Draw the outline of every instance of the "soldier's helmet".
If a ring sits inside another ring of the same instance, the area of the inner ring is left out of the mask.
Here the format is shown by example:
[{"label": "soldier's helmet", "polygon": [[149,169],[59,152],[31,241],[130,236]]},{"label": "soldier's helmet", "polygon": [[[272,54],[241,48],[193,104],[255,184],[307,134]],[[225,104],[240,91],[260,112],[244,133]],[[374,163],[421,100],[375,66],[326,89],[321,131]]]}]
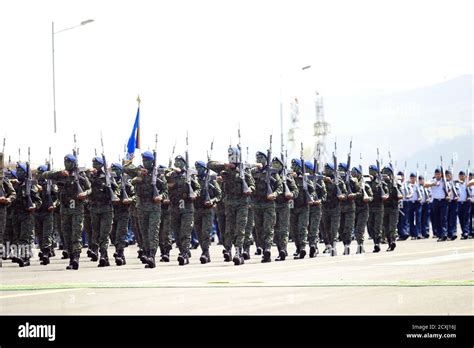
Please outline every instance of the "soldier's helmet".
[{"label": "soldier's helmet", "polygon": [[240,163],[240,150],[236,147],[229,147],[228,152],[228,158],[230,163]]}]

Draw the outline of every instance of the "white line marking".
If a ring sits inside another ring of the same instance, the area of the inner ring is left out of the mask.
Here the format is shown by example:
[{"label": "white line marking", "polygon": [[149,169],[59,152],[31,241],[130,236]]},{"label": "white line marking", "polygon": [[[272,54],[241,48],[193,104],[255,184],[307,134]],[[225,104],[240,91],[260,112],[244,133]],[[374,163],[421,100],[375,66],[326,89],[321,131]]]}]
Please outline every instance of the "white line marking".
[{"label": "white line marking", "polygon": [[422,265],[431,265],[444,263],[468,259],[474,260],[474,253],[462,253],[458,254],[454,254],[439,256],[425,258],[402,261],[393,262],[378,264],[379,265],[390,265],[399,266]]}]

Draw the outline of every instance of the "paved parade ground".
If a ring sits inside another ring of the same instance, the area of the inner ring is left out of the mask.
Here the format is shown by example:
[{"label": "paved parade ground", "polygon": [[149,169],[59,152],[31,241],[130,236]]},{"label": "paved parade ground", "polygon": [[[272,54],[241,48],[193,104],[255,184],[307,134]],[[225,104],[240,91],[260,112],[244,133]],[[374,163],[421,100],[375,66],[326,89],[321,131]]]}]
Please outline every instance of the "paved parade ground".
[{"label": "paved parade ground", "polygon": [[[0,271],[0,315],[63,314],[69,315],[84,314],[214,314],[218,315],[237,314],[338,314],[436,314],[474,314],[474,240],[458,240],[439,243],[431,239],[398,242],[395,252],[385,252],[386,244],[378,255],[372,253],[372,241],[366,242],[366,254],[342,256],[343,246],[339,243],[337,257],[321,256],[311,259],[295,260],[291,257],[283,262],[260,263],[260,257],[253,254],[256,249],[252,246],[252,258],[241,266],[225,263],[222,257],[222,247],[215,244],[211,247],[212,262],[204,266],[199,263],[200,249],[193,250],[189,266],[177,266],[177,250],[173,249],[171,263],[159,263],[155,269],[145,269],[136,256],[136,246],[126,248],[127,265],[118,267],[111,261],[112,267],[98,268],[96,263],[90,262],[83,249],[79,271],[65,271],[68,260],[61,260],[57,255],[48,266],[40,265],[35,254],[31,267],[21,268],[7,260]],[[355,253],[355,243],[350,252]],[[277,257],[275,249],[271,258]]]}]

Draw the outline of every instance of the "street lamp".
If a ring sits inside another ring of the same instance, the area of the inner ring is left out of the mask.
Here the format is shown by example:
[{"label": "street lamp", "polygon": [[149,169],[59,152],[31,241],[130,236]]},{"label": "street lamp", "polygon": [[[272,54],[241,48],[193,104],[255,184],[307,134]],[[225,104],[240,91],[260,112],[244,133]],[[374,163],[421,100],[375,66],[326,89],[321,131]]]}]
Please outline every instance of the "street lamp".
[{"label": "street lamp", "polygon": [[54,121],[54,132],[55,134],[57,130],[56,121],[56,112],[55,91],[55,61],[54,38],[55,34],[69,30],[85,25],[94,21],[93,19],[89,19],[84,21],[83,21],[78,25],[63,29],[56,32],[54,30],[54,22],[52,22],[52,57],[53,79],[53,99]]}]

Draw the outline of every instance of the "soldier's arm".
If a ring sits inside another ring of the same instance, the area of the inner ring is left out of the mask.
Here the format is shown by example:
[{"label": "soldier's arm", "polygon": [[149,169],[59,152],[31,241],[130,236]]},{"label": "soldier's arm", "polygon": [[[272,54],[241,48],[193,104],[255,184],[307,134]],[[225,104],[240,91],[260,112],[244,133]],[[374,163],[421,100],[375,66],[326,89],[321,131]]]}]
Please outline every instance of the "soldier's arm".
[{"label": "soldier's arm", "polygon": [[63,171],[47,171],[42,174],[42,176],[43,178],[48,179],[55,181],[63,181],[64,179]]},{"label": "soldier's arm", "polygon": [[168,183],[164,180],[157,180],[156,185],[161,196],[162,196],[162,200],[169,199]]},{"label": "soldier's arm", "polygon": [[213,193],[213,198],[211,199],[211,203],[214,204],[215,204],[221,201],[222,197],[222,190],[217,180],[212,180],[209,186],[212,187]]},{"label": "soldier's arm", "polygon": [[31,199],[33,203],[34,203],[36,208],[38,208],[42,205],[42,201],[41,196],[36,185],[33,185],[31,188],[30,193]]},{"label": "soldier's arm", "polygon": [[321,180],[320,184],[321,188],[320,189],[320,193],[319,197],[323,203],[324,202],[325,202],[327,198],[327,191],[326,186],[323,180]]},{"label": "soldier's arm", "polygon": [[274,177],[276,181],[275,181],[274,185],[275,189],[274,190],[275,197],[277,197],[282,194],[284,193],[283,190],[283,183],[281,178],[279,174],[275,174]]},{"label": "soldier's arm", "polygon": [[360,198],[363,196],[363,192],[361,184],[358,180],[355,180],[351,178],[352,187],[353,189],[352,191],[355,196],[354,198]]},{"label": "soldier's arm", "polygon": [[141,169],[137,167],[130,163],[130,164],[124,166],[123,168],[123,172],[130,176],[132,178],[133,178],[139,175]]},{"label": "soldier's arm", "polygon": [[293,198],[297,198],[299,194],[299,189],[297,185],[296,184],[295,180],[293,176],[287,176],[289,182],[288,186],[290,191],[293,195]]},{"label": "soldier's arm", "polygon": [[3,204],[9,204],[15,200],[16,198],[16,192],[11,182],[6,178],[4,178],[3,182],[3,186],[5,194],[5,198],[6,202]]},{"label": "soldier's arm", "polygon": [[83,190],[83,193],[88,196],[92,193],[91,184],[91,183],[87,177],[87,176],[81,173],[80,175],[79,173],[79,183],[81,186]]},{"label": "soldier's arm", "polygon": [[245,173],[245,179],[250,190],[253,192],[256,190],[255,181],[249,170],[248,169],[244,171]]},{"label": "soldier's arm", "polygon": [[219,173],[225,169],[225,164],[217,161],[210,161],[207,163],[207,167],[211,170],[217,173]]}]

